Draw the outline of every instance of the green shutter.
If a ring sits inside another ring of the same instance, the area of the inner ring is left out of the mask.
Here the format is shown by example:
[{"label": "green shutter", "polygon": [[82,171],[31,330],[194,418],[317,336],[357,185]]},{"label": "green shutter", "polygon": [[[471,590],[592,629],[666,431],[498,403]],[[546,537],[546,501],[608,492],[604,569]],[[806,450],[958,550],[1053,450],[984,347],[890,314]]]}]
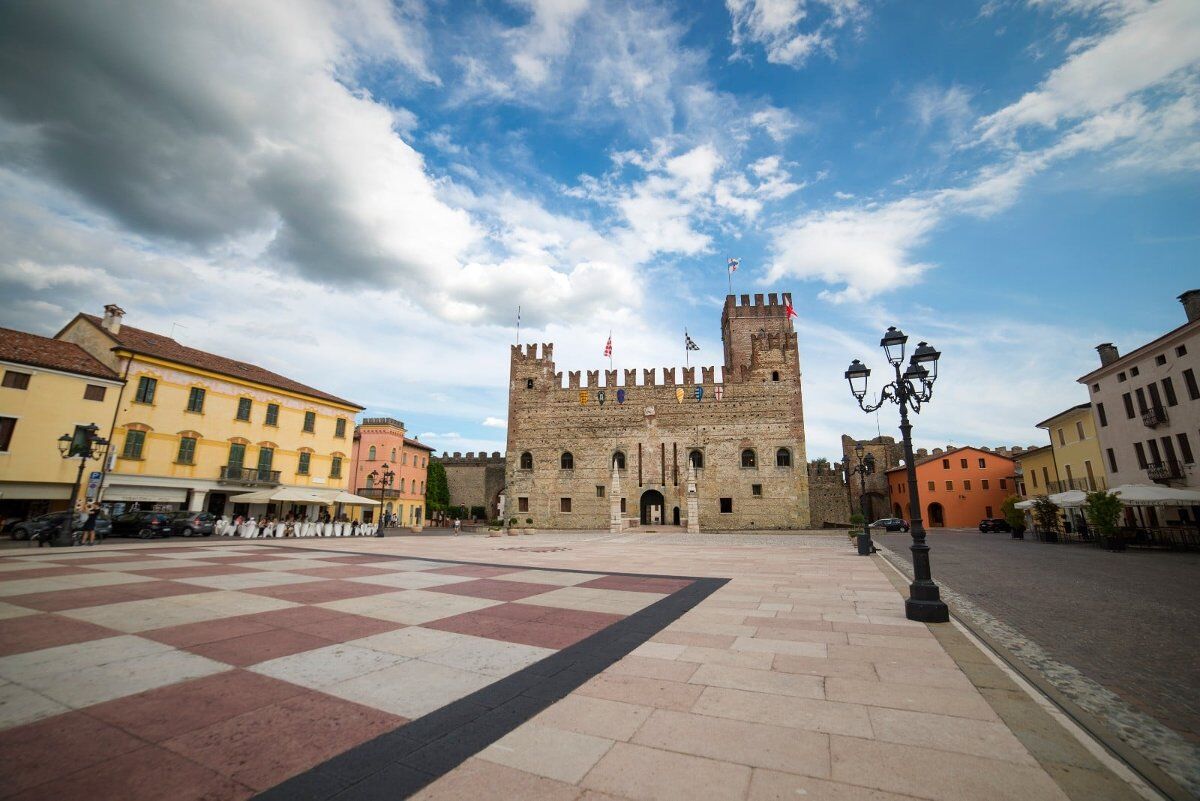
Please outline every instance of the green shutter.
[{"label": "green shutter", "polygon": [[315,428],[315,413],[310,411],[305,411],[304,426],[303,430],[306,432],[314,432]]},{"label": "green shutter", "polygon": [[206,393],[205,389],[198,387],[193,387],[190,389],[187,409],[190,412],[201,413],[203,410]]},{"label": "green shutter", "polygon": [[145,435],[142,431],[128,431],[126,435],[123,453],[123,458],[137,459],[141,459]]},{"label": "green shutter", "polygon": [[245,451],[245,444],[235,443],[230,445],[228,464],[230,471],[236,470],[240,471],[243,467]]},{"label": "green shutter", "polygon": [[310,462],[311,454],[307,452],[300,452],[299,457],[298,474],[308,475],[310,468]]},{"label": "green shutter", "polygon": [[135,399],[138,403],[153,404],[157,381],[153,378],[143,376],[139,378],[138,388],[136,392]]},{"label": "green shutter", "polygon": [[176,462],[183,464],[193,464],[195,456],[196,438],[184,437],[181,438]]},{"label": "green shutter", "polygon": [[342,457],[332,457],[330,473],[330,477],[335,478],[341,478]]},{"label": "green shutter", "polygon": [[265,422],[266,425],[277,426],[278,422],[278,418],[279,406],[276,404],[268,404],[266,413]]}]

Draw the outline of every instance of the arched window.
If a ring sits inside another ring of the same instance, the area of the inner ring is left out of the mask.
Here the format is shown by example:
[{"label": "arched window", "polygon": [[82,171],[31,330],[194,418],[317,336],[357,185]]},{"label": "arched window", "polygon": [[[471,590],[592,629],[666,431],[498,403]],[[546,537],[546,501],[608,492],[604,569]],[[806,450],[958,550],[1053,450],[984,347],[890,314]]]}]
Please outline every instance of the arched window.
[{"label": "arched window", "polygon": [[370,446],[369,451],[369,455],[368,460],[372,461],[376,460],[376,446]]},{"label": "arched window", "polygon": [[756,468],[756,455],[753,449],[743,449],[741,456],[741,466],[744,468]]},{"label": "arched window", "polygon": [[772,381],[777,382],[780,380],[780,375],[778,371],[772,371]]},{"label": "arched window", "polygon": [[613,460],[617,469],[622,470],[626,469],[626,456],[624,452],[618,449],[614,454]]},{"label": "arched window", "polygon": [[574,465],[573,462],[573,456],[571,452],[564,452],[560,459],[560,465],[562,470],[573,470]]},{"label": "arched window", "polygon": [[789,449],[781,447],[777,450],[776,457],[776,461],[777,467],[791,467],[792,465],[791,453]]},{"label": "arched window", "polygon": [[525,470],[533,470],[533,458],[531,452],[523,452],[520,457],[520,469]]},{"label": "arched window", "polygon": [[405,491],[405,479],[401,478],[399,481],[399,491],[402,495]]},{"label": "arched window", "polygon": [[397,452],[395,448],[391,448],[391,461],[395,463],[396,459]]},{"label": "arched window", "polygon": [[702,451],[694,449],[689,452],[689,459],[692,466],[696,469],[703,469],[704,465],[704,457]]},{"label": "arched window", "polygon": [[370,489],[374,487],[374,476],[369,473],[366,477],[366,488]]}]

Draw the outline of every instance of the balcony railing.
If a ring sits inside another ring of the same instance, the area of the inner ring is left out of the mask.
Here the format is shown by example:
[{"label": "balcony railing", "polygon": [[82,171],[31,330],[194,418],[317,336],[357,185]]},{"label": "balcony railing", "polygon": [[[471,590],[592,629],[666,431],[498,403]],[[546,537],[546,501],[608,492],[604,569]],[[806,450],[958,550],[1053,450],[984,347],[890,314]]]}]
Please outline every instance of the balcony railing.
[{"label": "balcony railing", "polygon": [[1147,427],[1153,428],[1168,422],[1168,417],[1165,409],[1160,406],[1153,406],[1142,413],[1143,424]]},{"label": "balcony railing", "polygon": [[1182,478],[1182,471],[1180,463],[1173,459],[1160,462],[1149,463],[1146,468],[1148,478],[1156,482]]},{"label": "balcony railing", "polygon": [[281,472],[276,470],[253,468],[248,468],[236,466],[221,466],[219,482],[249,486],[275,486],[279,484]]},{"label": "balcony railing", "polygon": [[1102,478],[1094,478],[1082,477],[1050,482],[1047,486],[1047,491],[1052,494],[1073,490],[1078,490],[1086,492],[1100,491],[1106,489],[1106,481]]},{"label": "balcony railing", "polygon": [[401,494],[399,490],[395,488],[389,488],[381,491],[380,487],[361,487],[355,492],[360,496],[368,498],[394,499],[399,498]]}]

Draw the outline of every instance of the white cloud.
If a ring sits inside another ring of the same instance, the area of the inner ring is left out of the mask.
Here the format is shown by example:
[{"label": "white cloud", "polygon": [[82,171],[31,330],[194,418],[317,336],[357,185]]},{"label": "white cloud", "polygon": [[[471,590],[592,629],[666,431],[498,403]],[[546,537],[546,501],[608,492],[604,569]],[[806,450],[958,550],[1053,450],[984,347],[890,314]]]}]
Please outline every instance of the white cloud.
[{"label": "white cloud", "polygon": [[529,25],[509,32],[508,38],[512,43],[512,62],[520,76],[526,81],[535,85],[543,84],[549,76],[552,61],[566,53],[569,47],[572,28],[581,15],[587,10],[589,0],[521,0],[532,13],[532,19]]},{"label": "white cloud", "polygon": [[481,425],[485,427],[496,428],[507,428],[507,423],[506,419],[490,416],[481,421]]},{"label": "white cloud", "polygon": [[[737,55],[745,43],[752,42],[763,46],[768,62],[801,67],[812,54],[820,50],[833,52],[833,33],[852,22],[860,22],[867,14],[861,0],[725,0],[731,19],[731,40]],[[818,10],[819,20],[810,22],[811,8]]]}]

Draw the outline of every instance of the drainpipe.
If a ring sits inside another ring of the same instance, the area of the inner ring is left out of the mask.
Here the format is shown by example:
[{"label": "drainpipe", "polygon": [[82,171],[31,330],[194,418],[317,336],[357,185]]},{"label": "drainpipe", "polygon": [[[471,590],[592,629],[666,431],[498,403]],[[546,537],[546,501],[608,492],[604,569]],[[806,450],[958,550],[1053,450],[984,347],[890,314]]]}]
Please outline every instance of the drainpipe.
[{"label": "drainpipe", "polygon": [[110,461],[113,457],[115,445],[114,441],[115,427],[121,406],[129,372],[132,362],[132,356],[127,359],[116,406],[110,426],[108,437],[109,445],[102,464],[101,476],[97,489],[96,504],[100,504],[102,499]]}]

